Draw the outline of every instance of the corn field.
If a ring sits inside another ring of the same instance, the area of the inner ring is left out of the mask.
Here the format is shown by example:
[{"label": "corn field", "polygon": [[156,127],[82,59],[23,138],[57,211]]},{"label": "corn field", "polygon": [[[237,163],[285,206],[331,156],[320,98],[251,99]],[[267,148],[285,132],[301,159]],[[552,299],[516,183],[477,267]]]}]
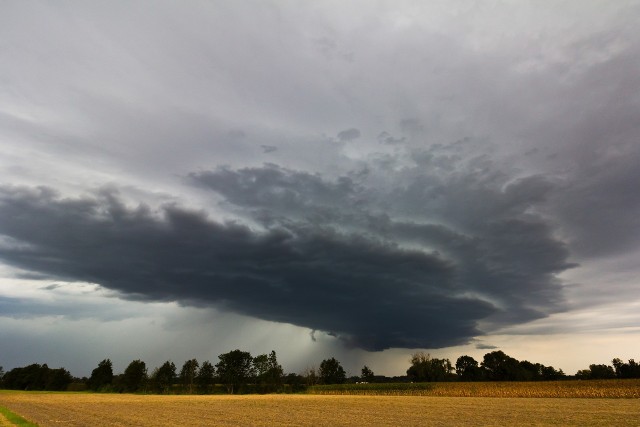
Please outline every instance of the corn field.
[{"label": "corn field", "polygon": [[381,383],[326,385],[308,387],[307,393],[322,395],[368,395],[401,396],[463,397],[493,397],[524,398],[640,398],[640,379],[630,380],[608,380],[529,382],[453,382],[431,383]]}]

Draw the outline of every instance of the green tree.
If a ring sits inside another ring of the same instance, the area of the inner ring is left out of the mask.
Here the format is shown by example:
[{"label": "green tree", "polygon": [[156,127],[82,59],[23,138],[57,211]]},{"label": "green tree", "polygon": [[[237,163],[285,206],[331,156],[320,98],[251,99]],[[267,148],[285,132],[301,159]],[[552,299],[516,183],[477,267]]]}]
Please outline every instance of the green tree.
[{"label": "green tree", "polygon": [[[626,365],[621,359],[617,358],[612,359],[612,364],[614,368],[615,372],[617,378],[626,378],[625,374],[624,376],[625,366]],[[0,366],[0,370],[1,372],[1,368]]]},{"label": "green tree", "polygon": [[68,386],[73,380],[73,378],[69,371],[63,368],[56,369],[50,369],[47,375],[45,390],[56,391],[62,391],[66,390]]},{"label": "green tree", "polygon": [[579,370],[575,375],[576,379],[585,380],[591,379],[591,371],[587,369],[582,369],[584,370]]},{"label": "green tree", "polygon": [[284,371],[282,367],[278,362],[276,352],[272,350],[268,358],[268,368],[266,378],[267,378],[267,382],[271,387],[271,391],[275,391],[281,387],[284,375]]},{"label": "green tree", "polygon": [[629,359],[628,363],[624,363],[621,359],[615,358],[612,362],[615,370],[615,374],[617,378],[625,379],[634,378],[640,378],[640,365],[633,359]]},{"label": "green tree", "polygon": [[561,379],[565,375],[561,370],[557,371],[551,366],[545,366],[539,363],[533,363],[525,360],[518,363],[521,369],[518,380],[531,381],[544,381]]},{"label": "green tree", "polygon": [[308,386],[312,386],[318,384],[319,380],[318,376],[318,372],[315,366],[311,366],[311,367],[306,368],[301,375],[304,379],[305,384]]},{"label": "green tree", "polygon": [[180,378],[183,386],[191,395],[193,392],[193,388],[198,371],[199,365],[198,361],[195,359],[185,361],[180,373]]},{"label": "green tree", "polygon": [[511,381],[526,380],[527,378],[526,372],[521,366],[519,361],[507,355],[501,351],[493,351],[484,355],[482,366],[488,379],[494,381]]},{"label": "green tree", "polygon": [[542,370],[544,366],[538,363],[534,363],[524,360],[519,362],[520,371],[517,380],[522,381],[536,381],[542,379]]},{"label": "green tree", "polygon": [[176,378],[176,367],[174,363],[170,361],[166,361],[161,367],[155,369],[152,375],[152,380],[155,386],[157,391],[161,393],[167,393],[171,387],[174,383]]},{"label": "green tree", "polygon": [[227,388],[228,392],[232,394],[239,391],[241,386],[245,384],[255,376],[253,364],[253,359],[250,353],[236,349],[228,353],[219,355],[219,361],[216,365],[216,371],[219,379]]},{"label": "green tree", "polygon": [[591,379],[610,379],[615,378],[615,372],[613,367],[607,365],[601,364],[593,364],[589,366],[591,373]]},{"label": "green tree", "polygon": [[412,354],[411,361],[411,365],[407,371],[407,375],[411,380],[421,382],[427,382],[446,381],[449,377],[453,368],[449,359],[442,359],[432,358],[429,353],[420,352]]},{"label": "green tree", "polygon": [[268,363],[268,354],[263,354],[257,356],[253,358],[253,365],[255,373],[256,379],[259,383],[260,382],[264,381],[267,374],[269,368]]},{"label": "green tree", "polygon": [[202,393],[211,393],[211,388],[214,382],[215,373],[215,369],[213,365],[208,361],[204,361],[201,366],[196,377],[196,383],[198,384],[199,392]]},{"label": "green tree", "polygon": [[320,365],[319,372],[319,378],[321,383],[326,384],[341,384],[345,382],[346,378],[346,372],[338,361],[333,357],[332,358],[323,360]]},{"label": "green tree", "polygon": [[294,373],[289,373],[284,376],[283,381],[288,387],[288,391],[294,392],[303,391],[305,388],[305,383],[306,381],[304,376],[300,374]]},{"label": "green tree", "polygon": [[361,373],[361,380],[367,382],[371,382],[374,378],[374,372],[366,365],[362,368]]},{"label": "green tree", "polygon": [[98,363],[98,367],[93,370],[90,377],[88,381],[88,387],[92,390],[99,390],[111,385],[113,380],[113,374],[112,363],[109,359],[105,359]]},{"label": "green tree", "polygon": [[4,388],[16,390],[44,390],[46,383],[46,376],[49,369],[47,365],[32,364],[27,366],[14,368],[4,374],[3,380]]},{"label": "green tree", "polygon": [[137,392],[142,390],[146,383],[147,379],[147,370],[145,362],[140,360],[133,360],[127,367],[124,372],[122,380],[123,385],[126,392]]},{"label": "green tree", "polygon": [[33,364],[25,367],[20,367],[12,369],[4,374],[2,383],[4,388],[18,390],[41,390],[62,391],[66,390],[72,379],[71,375],[65,368],[51,369],[46,365]]},{"label": "green tree", "polygon": [[478,381],[483,379],[483,372],[478,363],[474,358],[470,356],[465,355],[459,357],[456,362],[455,368],[458,378],[462,381]]},{"label": "green tree", "polygon": [[557,370],[551,366],[543,366],[542,369],[542,380],[548,381],[551,380],[558,380],[566,377],[566,376],[562,370],[562,369]]},{"label": "green tree", "polygon": [[580,370],[576,373],[575,377],[579,379],[610,379],[615,378],[616,374],[613,367],[608,365],[600,364],[591,364],[588,369],[584,370]]},{"label": "green tree", "polygon": [[269,355],[265,354],[257,356],[253,359],[253,364],[258,385],[263,392],[270,392],[277,391],[282,385],[282,380],[284,376],[284,372],[281,365],[278,363],[275,351],[271,351]]}]

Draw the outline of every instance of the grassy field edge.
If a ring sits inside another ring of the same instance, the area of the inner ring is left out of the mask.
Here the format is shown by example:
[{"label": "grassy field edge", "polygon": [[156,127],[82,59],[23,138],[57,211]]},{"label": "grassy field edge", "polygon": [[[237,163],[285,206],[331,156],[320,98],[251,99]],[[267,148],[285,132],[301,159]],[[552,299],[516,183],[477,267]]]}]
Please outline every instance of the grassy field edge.
[{"label": "grassy field edge", "polygon": [[8,421],[16,426],[25,427],[38,427],[38,424],[33,423],[25,419],[19,415],[0,405],[0,412]]}]

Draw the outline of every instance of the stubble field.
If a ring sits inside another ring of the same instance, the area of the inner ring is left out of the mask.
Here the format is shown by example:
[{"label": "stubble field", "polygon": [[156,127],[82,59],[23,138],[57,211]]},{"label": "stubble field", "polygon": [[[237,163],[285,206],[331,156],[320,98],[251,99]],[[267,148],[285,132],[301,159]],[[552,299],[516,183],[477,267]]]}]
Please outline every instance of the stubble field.
[{"label": "stubble field", "polygon": [[1,392],[0,405],[41,426],[150,426],[200,425],[305,426],[348,426],[375,425],[379,426],[456,425],[519,425],[640,426],[640,400],[634,399],[489,398],[473,397],[380,396],[273,395],[217,396],[174,396],[110,394]]}]

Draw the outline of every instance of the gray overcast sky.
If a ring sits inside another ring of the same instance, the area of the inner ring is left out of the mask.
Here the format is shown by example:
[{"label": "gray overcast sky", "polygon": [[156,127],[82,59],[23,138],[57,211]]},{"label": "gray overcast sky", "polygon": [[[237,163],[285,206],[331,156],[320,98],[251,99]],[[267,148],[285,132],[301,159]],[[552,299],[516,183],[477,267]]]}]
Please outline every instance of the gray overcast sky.
[{"label": "gray overcast sky", "polygon": [[287,371],[299,371],[334,355],[355,375],[366,362],[376,373],[403,375],[411,353],[419,348],[452,360],[466,353],[480,359],[491,348],[573,373],[589,364],[640,357],[640,108],[640,1],[574,1],[543,2],[495,1],[371,1],[3,2],[0,6],[0,338],[0,362],[6,369],[36,362],[65,367],[82,377],[108,356],[118,372],[139,357],[153,367],[170,358],[178,364],[189,358],[216,360],[218,354],[240,347],[256,354],[276,350]]}]

